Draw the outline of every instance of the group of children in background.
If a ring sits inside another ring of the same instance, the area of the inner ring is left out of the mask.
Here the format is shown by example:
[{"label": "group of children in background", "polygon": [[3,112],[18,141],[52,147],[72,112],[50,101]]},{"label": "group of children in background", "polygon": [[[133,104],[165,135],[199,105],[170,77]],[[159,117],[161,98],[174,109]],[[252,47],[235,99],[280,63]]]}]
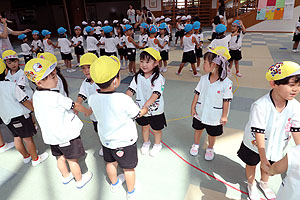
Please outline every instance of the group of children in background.
[{"label": "group of children in background", "polygon": [[[58,28],[59,37],[57,45],[49,40],[51,32],[43,29],[43,49],[36,36],[30,51],[37,54],[37,58],[27,60],[24,71],[20,69],[18,56],[11,50],[3,53],[0,65],[0,92],[1,104],[0,115],[3,121],[13,133],[16,148],[22,154],[25,164],[31,161],[34,167],[49,157],[47,153],[37,155],[32,136],[36,133],[35,120],[31,114],[33,110],[40,126],[44,142],[50,145],[52,155],[57,157],[57,166],[62,175],[62,182],[66,184],[75,179],[77,188],[81,188],[92,179],[92,172],[82,174],[77,160],[85,154],[80,134],[83,125],[75,113],[82,112],[93,121],[94,129],[98,134],[101,142],[99,153],[107,163],[106,168],[113,192],[117,191],[125,180],[127,185],[127,199],[133,199],[135,195],[135,168],[138,162],[137,153],[137,131],[133,118],[142,128],[143,143],[141,149],[142,155],[157,156],[161,149],[162,130],[167,126],[164,111],[164,97],[165,80],[160,72],[166,72],[170,39],[170,27],[164,22],[157,25],[144,23],[140,25],[141,34],[137,43],[132,36],[134,31],[131,25],[112,27],[105,22],[106,26],[100,28],[100,38],[95,37],[96,26],[85,26],[87,49],[88,53],[84,53],[80,26],[75,27],[75,35],[70,42],[66,37],[66,28]],[[208,135],[208,146],[204,156],[207,161],[214,160],[214,147],[217,137],[223,135],[223,127],[227,122],[230,104],[233,98],[232,83],[229,79],[232,63],[235,63],[237,76],[241,77],[238,62],[241,58],[241,47],[242,39],[246,31],[241,21],[237,20],[232,23],[232,33],[225,37],[226,27],[223,23],[216,25],[214,37],[205,54],[203,68],[206,75],[201,76],[198,72],[202,55],[203,39],[199,21],[189,22],[190,16],[178,18],[178,30],[175,35],[181,38],[184,53],[180,67],[176,74],[180,75],[185,63],[191,63],[193,75],[201,78],[195,90],[190,112],[193,118],[194,142],[189,153],[194,156],[198,155],[201,136],[205,128]],[[252,200],[260,200],[255,182],[255,167],[261,161],[262,165],[261,170],[262,176],[259,186],[269,200],[276,198],[274,193],[267,185],[269,175],[284,172],[277,166],[284,166],[288,169],[298,165],[285,156],[281,162],[283,152],[292,133],[296,145],[300,145],[300,123],[299,102],[294,99],[300,88],[300,66],[292,62],[280,62],[270,67],[266,76],[272,87],[271,92],[258,100],[251,107],[249,121],[245,129],[245,135],[238,154],[242,161],[246,163],[246,172],[249,196]],[[73,45],[79,64],[86,78],[82,83],[76,102],[67,97],[67,83],[56,67],[57,60],[53,53],[54,48],[60,48],[61,55],[69,71],[72,58],[71,51]],[[120,86],[120,71],[123,61],[129,59],[129,72],[134,76],[125,94],[114,92]],[[290,199],[284,195],[295,195],[288,191],[295,186],[290,174],[286,179],[280,194],[282,199]],[[136,73],[135,60],[137,48],[143,50],[140,54],[140,68]],[[288,151],[292,158],[299,157],[298,146]],[[150,127],[154,135],[154,145],[150,151]],[[28,83],[28,79],[38,86],[34,94]],[[124,169],[124,174],[117,175],[117,165]],[[81,105],[85,100],[91,108],[86,108]],[[100,58],[98,58],[98,48],[102,45],[104,51],[100,49]],[[20,37],[23,43],[27,43],[26,36]],[[24,50],[28,51],[28,46],[24,45]],[[131,98],[135,94],[135,104]],[[116,57],[118,51],[121,61]],[[22,139],[27,144],[25,149]],[[180,21],[188,21],[185,25]]]}]

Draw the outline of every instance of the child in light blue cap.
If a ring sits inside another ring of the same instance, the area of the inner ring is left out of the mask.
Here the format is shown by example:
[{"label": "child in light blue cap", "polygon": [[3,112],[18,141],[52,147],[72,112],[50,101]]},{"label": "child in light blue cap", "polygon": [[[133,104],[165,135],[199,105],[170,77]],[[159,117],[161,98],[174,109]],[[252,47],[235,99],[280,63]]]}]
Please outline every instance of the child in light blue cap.
[{"label": "child in light blue cap", "polygon": [[115,55],[113,56],[117,56],[117,49],[119,46],[119,42],[117,38],[113,37],[113,30],[114,30],[112,26],[105,26],[102,28],[104,32],[104,36],[105,36],[102,41],[101,39],[101,44],[104,45],[105,51],[105,55],[110,56]]},{"label": "child in light blue cap", "polygon": [[33,58],[31,48],[28,44],[27,41],[28,43],[27,35],[23,34],[22,34],[18,36],[18,38],[22,43],[21,42],[21,47],[22,53],[21,53],[24,57],[25,64],[30,60]]},{"label": "child in light blue cap", "polygon": [[54,54],[54,48],[57,48],[57,46],[53,43],[52,42],[50,39],[51,35],[51,32],[47,30],[43,29],[41,33],[44,38],[43,37],[43,41],[44,51],[47,52]]},{"label": "child in light blue cap", "polygon": [[61,27],[57,29],[57,31],[59,35],[57,46],[60,50],[62,60],[64,60],[64,62],[67,68],[67,72],[75,72],[76,70],[72,68],[71,60],[73,60],[73,58],[71,52],[71,47],[73,46],[71,42],[67,39],[67,35],[66,34],[67,30],[65,28]]},{"label": "child in light blue cap", "polygon": [[39,31],[35,30],[34,31],[33,29],[32,34],[33,39],[31,45],[32,50],[30,50],[36,54],[36,57],[38,53],[42,53],[44,52],[43,50],[43,46],[42,42],[39,38],[39,33],[40,35]]},{"label": "child in light blue cap", "polygon": [[[199,73],[200,70],[200,65],[202,56],[203,58],[203,54],[202,50],[204,38],[201,27],[201,23],[199,21],[195,21],[193,24],[194,31],[194,35],[196,39],[198,44],[195,48],[195,53],[197,61],[197,65],[196,69]],[[192,69],[189,70],[192,71]]]}]

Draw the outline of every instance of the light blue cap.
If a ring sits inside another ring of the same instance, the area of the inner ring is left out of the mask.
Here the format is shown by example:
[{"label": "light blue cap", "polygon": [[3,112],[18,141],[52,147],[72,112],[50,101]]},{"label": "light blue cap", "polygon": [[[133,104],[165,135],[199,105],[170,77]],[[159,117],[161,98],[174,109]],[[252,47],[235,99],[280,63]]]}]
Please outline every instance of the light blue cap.
[{"label": "light blue cap", "polygon": [[39,31],[35,30],[33,30],[32,33],[32,35],[36,34],[39,35]]},{"label": "light blue cap", "polygon": [[22,34],[17,37],[19,38],[17,39],[22,40],[27,37],[25,34]]},{"label": "light blue cap", "polygon": [[227,29],[225,25],[224,24],[220,24],[216,26],[216,33],[222,33],[226,31]]},{"label": "light blue cap", "polygon": [[102,27],[102,28],[104,32],[104,33],[108,33],[113,31],[113,27],[109,26],[106,26]]},{"label": "light blue cap", "polygon": [[85,29],[86,32],[89,33],[94,30],[94,28],[90,26],[87,26]]},{"label": "light blue cap", "polygon": [[68,31],[64,28],[62,27],[61,27],[57,29],[58,34],[63,34]]},{"label": "light blue cap", "polygon": [[51,33],[51,32],[47,30],[42,30],[41,34],[44,36],[52,34]]},{"label": "light blue cap", "polygon": [[193,24],[193,28],[196,29],[200,29],[201,23],[199,21],[195,21]]},{"label": "light blue cap", "polygon": [[167,29],[167,27],[168,27],[166,23],[162,23],[159,25],[159,29]]},{"label": "light blue cap", "polygon": [[123,25],[123,30],[124,32],[129,30],[133,28],[131,25],[127,24],[124,26]]},{"label": "light blue cap", "polygon": [[191,32],[189,31],[193,30],[193,25],[191,24],[187,24],[184,29],[185,32]]},{"label": "light blue cap", "polygon": [[241,27],[240,22],[239,20],[235,20],[232,24],[234,24],[238,26],[239,27]]},{"label": "light blue cap", "polygon": [[149,25],[147,23],[143,23],[139,26],[145,29],[149,28]]},{"label": "light blue cap", "polygon": [[149,28],[149,32],[151,33],[155,33],[159,31],[158,30],[157,26],[153,25],[152,24]]}]

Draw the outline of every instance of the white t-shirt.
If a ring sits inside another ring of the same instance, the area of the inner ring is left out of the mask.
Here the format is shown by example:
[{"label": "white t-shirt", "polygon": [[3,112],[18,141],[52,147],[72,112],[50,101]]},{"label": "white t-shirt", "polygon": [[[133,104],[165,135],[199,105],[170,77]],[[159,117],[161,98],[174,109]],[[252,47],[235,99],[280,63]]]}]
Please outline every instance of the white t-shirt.
[{"label": "white t-shirt", "polygon": [[134,48],[135,50],[135,47],[133,43],[128,41],[128,37],[130,36],[126,36],[125,39],[125,43],[127,48]]},{"label": "white t-shirt", "polygon": [[71,42],[66,38],[58,38],[58,47],[60,47],[60,52],[65,53],[63,54],[67,54],[71,53]]},{"label": "white t-shirt", "polygon": [[28,96],[16,85],[16,83],[8,81],[0,81],[0,116],[3,121],[6,125],[10,123],[11,119],[17,117],[24,115],[28,118],[31,111],[21,104],[27,100],[28,100]]},{"label": "white t-shirt", "polygon": [[287,145],[291,137],[291,132],[293,128],[300,128],[300,103],[295,99],[287,102],[287,104],[283,111],[280,114],[276,109],[271,98],[271,92],[270,92],[253,103],[251,107],[250,113],[249,120],[245,128],[243,141],[244,145],[253,151],[258,153],[258,149],[256,143],[256,138],[255,133],[260,133],[265,135],[265,150],[267,159],[275,162],[279,160],[283,157],[283,152]]},{"label": "white t-shirt", "polygon": [[140,35],[139,38],[139,46],[143,46],[144,43],[146,43],[144,47],[145,48],[149,47],[148,46],[148,35],[146,34],[142,35]]},{"label": "white t-shirt", "polygon": [[129,86],[129,90],[136,94],[136,104],[141,108],[143,108],[144,104],[149,100],[151,96],[155,93],[159,95],[159,98],[149,107],[149,111],[148,112],[145,116],[150,116],[159,115],[163,113],[164,113],[164,101],[163,96],[165,81],[165,79],[160,73],[158,78],[154,81],[153,85],[151,84],[151,80],[154,75],[155,74],[151,75],[147,80],[143,75],[139,74],[138,73],[137,82],[135,81],[135,77],[134,77]]},{"label": "white t-shirt", "polygon": [[[103,43],[105,38],[104,36],[101,36],[100,41],[99,39],[100,43]],[[105,45],[99,45],[100,50],[101,49],[105,49]]]},{"label": "white t-shirt", "polygon": [[59,94],[60,92],[63,96],[67,97],[67,95],[64,89],[64,86],[62,81],[60,77],[58,76],[56,77],[58,78],[57,87],[50,90],[55,91],[59,91]]},{"label": "white t-shirt", "polygon": [[[100,89],[98,85],[93,82],[92,82],[86,78],[82,83],[80,89],[79,93],[78,94],[79,97],[83,99],[84,102],[88,102],[87,101],[91,95],[93,95],[94,94],[98,92],[96,91]],[[90,117],[90,118],[92,121],[96,121],[96,119],[93,113]]]},{"label": "white t-shirt", "polygon": [[26,43],[22,43],[21,46],[22,54],[28,56],[28,55],[32,55],[31,51],[31,47]]},{"label": "white t-shirt", "polygon": [[48,44],[48,39],[43,39],[43,41],[44,51],[47,52],[54,54],[54,47],[53,46]]},{"label": "white t-shirt", "polygon": [[229,41],[229,50],[241,50],[242,44],[242,40],[245,34],[243,34],[242,30],[239,35],[239,39],[237,41],[238,36],[234,36],[230,38],[232,39]]},{"label": "white t-shirt", "polygon": [[159,51],[159,47],[157,43],[156,45],[155,42],[154,42],[156,38],[154,37],[148,37],[148,47],[151,47],[157,51]]},{"label": "white t-shirt", "polygon": [[212,31],[213,33],[216,32],[216,26],[218,26],[213,23],[212,24]]},{"label": "white t-shirt", "polygon": [[[9,39],[9,37],[5,38],[0,38],[0,57],[2,57],[2,53],[7,50],[13,50],[13,48]],[[2,34],[4,30],[4,26],[1,22],[0,24],[0,34]],[[11,29],[7,27],[8,33],[9,34],[11,34],[12,30]]]},{"label": "white t-shirt", "polygon": [[127,14],[129,21],[130,19],[131,24],[132,24],[136,23],[135,16],[135,10],[133,9],[128,9]]},{"label": "white t-shirt", "polygon": [[77,115],[75,115],[72,109],[74,106],[72,99],[64,96],[58,92],[46,90],[36,90],[33,96],[33,105],[36,118],[41,128],[42,136],[45,143],[51,145],[57,145],[66,143],[73,139],[77,138],[80,134],[83,125]]},{"label": "white t-shirt", "polygon": [[136,22],[140,22],[141,18],[142,20],[142,15],[136,15]]},{"label": "white t-shirt", "polygon": [[100,92],[89,96],[88,103],[92,109],[96,119],[98,122],[98,132],[102,145],[106,147],[111,149],[115,149],[121,147],[125,147],[134,144],[137,140],[137,132],[136,125],[133,119],[139,115],[140,110],[130,97],[125,94],[121,93],[114,92],[110,93],[104,93]]},{"label": "white t-shirt", "polygon": [[298,29],[296,29],[300,27],[300,22],[297,22],[295,30],[295,34],[298,35],[300,33]]},{"label": "white t-shirt", "polygon": [[203,33],[199,33],[197,34],[193,34],[193,35],[196,39],[196,40],[199,45],[201,41],[202,43],[204,41],[204,37]]},{"label": "white t-shirt", "polygon": [[164,46],[165,47],[161,49],[159,46],[159,50],[160,52],[163,51],[168,51],[169,49],[169,44],[168,46],[169,42],[169,36],[165,35],[167,36],[164,36],[163,38],[159,36],[157,36],[157,38],[158,40],[161,45],[164,45],[165,41],[166,42],[168,43]]},{"label": "white t-shirt", "polygon": [[101,31],[101,26],[96,26],[95,29],[95,33],[96,35],[100,35],[101,33],[100,29]]},{"label": "white t-shirt", "polygon": [[13,82],[14,82],[26,93],[30,100],[31,98],[32,100],[33,91],[30,86],[29,83],[29,82],[25,75],[23,70],[21,69],[19,69],[16,73],[12,75],[10,70],[8,70],[8,72],[5,78],[10,81]]},{"label": "white t-shirt", "polygon": [[83,37],[81,36],[78,37],[74,36],[73,37],[71,41],[76,45],[80,42],[81,42],[80,45],[83,45]]},{"label": "white t-shirt", "polygon": [[300,161],[299,163],[300,157],[300,145],[294,147],[292,147],[288,150],[287,154],[288,160],[288,165],[287,174],[283,181],[277,194],[276,197],[277,200],[299,200],[300,194],[300,189],[299,191],[300,185]]},{"label": "white t-shirt", "polygon": [[183,38],[183,44],[184,50],[183,48],[184,52],[196,51],[195,50],[195,45],[196,45],[193,41],[194,36],[193,35],[189,36],[186,36],[186,34]]},{"label": "white t-shirt", "polygon": [[176,31],[180,31],[184,29],[185,28],[184,24],[180,23],[177,23],[176,30]]},{"label": "white t-shirt", "polygon": [[100,42],[93,36],[87,36],[86,43],[87,41],[87,51],[96,51],[98,49],[97,44]]},{"label": "white t-shirt", "polygon": [[35,51],[38,47],[41,49],[43,49],[43,45],[41,41],[42,40],[37,39],[39,40],[33,40],[31,44],[31,45]]},{"label": "white t-shirt", "polygon": [[106,38],[106,36],[103,40],[103,41],[105,44],[105,52],[108,53],[112,53],[117,52],[117,48],[118,42],[119,44],[118,38],[110,37],[112,38]]},{"label": "white t-shirt", "polygon": [[196,109],[197,115],[193,117],[195,117],[204,124],[215,126],[220,125],[220,121],[222,116],[223,110],[223,103],[225,99],[229,101],[233,98],[232,87],[232,81],[228,78],[226,78],[222,81],[218,80],[214,83],[210,83],[209,76],[210,78],[210,74],[206,74],[200,78],[200,81],[195,89],[195,93],[200,94],[196,105]]},{"label": "white t-shirt", "polygon": [[214,48],[218,46],[223,46],[227,48],[228,49],[229,42],[231,39],[231,34],[228,35],[221,39],[217,39],[217,38],[212,41],[208,47]]}]

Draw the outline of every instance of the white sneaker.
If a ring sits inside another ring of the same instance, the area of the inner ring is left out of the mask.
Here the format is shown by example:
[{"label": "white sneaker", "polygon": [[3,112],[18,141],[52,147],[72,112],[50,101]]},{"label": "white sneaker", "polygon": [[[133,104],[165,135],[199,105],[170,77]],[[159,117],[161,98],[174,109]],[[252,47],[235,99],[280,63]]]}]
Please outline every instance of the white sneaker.
[{"label": "white sneaker", "polygon": [[270,189],[267,182],[260,181],[259,186],[260,188],[263,192],[267,199],[272,200],[276,200],[276,196],[274,192]]},{"label": "white sneaker", "polygon": [[5,143],[3,147],[0,148],[0,153],[2,153],[14,147],[14,142],[9,142],[11,143]]},{"label": "white sneaker", "polygon": [[161,143],[159,144],[154,144],[152,149],[150,151],[150,156],[154,157],[157,156],[162,148],[162,144]]},{"label": "white sneaker", "polygon": [[62,182],[63,184],[67,184],[73,180],[74,178],[73,173],[72,175],[71,171],[68,177],[62,177]]},{"label": "white sneaker", "polygon": [[176,72],[176,75],[181,76],[182,76],[182,72],[180,73]]},{"label": "white sneaker", "polygon": [[192,72],[194,70],[190,67],[189,71]]},{"label": "white sneaker", "polygon": [[47,152],[42,153],[44,154],[38,155],[38,160],[34,161],[32,159],[32,166],[34,167],[38,165],[46,160],[47,160],[47,159],[49,156]]},{"label": "white sneaker", "polygon": [[167,67],[164,67],[162,71],[163,73],[167,72]]},{"label": "white sneaker", "polygon": [[242,77],[242,74],[238,72],[237,74],[236,72],[236,76],[241,77]]},{"label": "white sneaker", "polygon": [[117,183],[115,185],[111,184],[110,186],[111,186],[110,188],[111,192],[115,193],[116,192],[120,189],[122,185],[125,181],[125,177],[124,174],[120,174],[117,178]]},{"label": "white sneaker", "polygon": [[201,77],[201,74],[199,73],[195,74],[193,74],[193,77]]},{"label": "white sneaker", "polygon": [[158,70],[161,72],[163,72],[163,67],[162,67]]},{"label": "white sneaker", "polygon": [[26,164],[30,162],[32,159],[30,155],[29,157],[25,158],[23,158],[23,162]]},{"label": "white sneaker", "polygon": [[103,156],[103,148],[101,148],[98,153],[99,153],[100,156]]},{"label": "white sneaker", "polygon": [[205,158],[205,160],[210,161],[214,159],[214,149],[206,149]]},{"label": "white sneaker", "polygon": [[248,182],[247,190],[248,188],[248,193],[250,200],[259,200],[261,199],[257,188],[256,186],[256,182],[255,185],[249,184]]},{"label": "white sneaker", "polygon": [[149,142],[144,142],[141,148],[141,153],[142,155],[146,155],[149,154],[149,149],[151,144],[150,140]]},{"label": "white sneaker", "polygon": [[232,73],[232,71],[228,66],[227,73],[227,77],[231,77]]},{"label": "white sneaker", "polygon": [[196,71],[199,72],[200,71],[200,67],[196,67]]},{"label": "white sneaker", "polygon": [[199,149],[199,145],[193,144],[190,150],[190,154],[193,156],[197,156],[198,154]]},{"label": "white sneaker", "polygon": [[79,189],[83,188],[91,179],[93,175],[92,172],[87,172],[84,174],[82,174],[82,179],[80,181],[76,182],[76,187]]},{"label": "white sneaker", "polygon": [[127,196],[127,200],[132,200],[136,199],[136,197],[135,192],[136,194],[135,190],[134,188],[133,192],[129,193],[127,192],[126,198]]},{"label": "white sneaker", "polygon": [[298,51],[300,50],[296,49],[291,50],[295,53],[300,52]]}]

